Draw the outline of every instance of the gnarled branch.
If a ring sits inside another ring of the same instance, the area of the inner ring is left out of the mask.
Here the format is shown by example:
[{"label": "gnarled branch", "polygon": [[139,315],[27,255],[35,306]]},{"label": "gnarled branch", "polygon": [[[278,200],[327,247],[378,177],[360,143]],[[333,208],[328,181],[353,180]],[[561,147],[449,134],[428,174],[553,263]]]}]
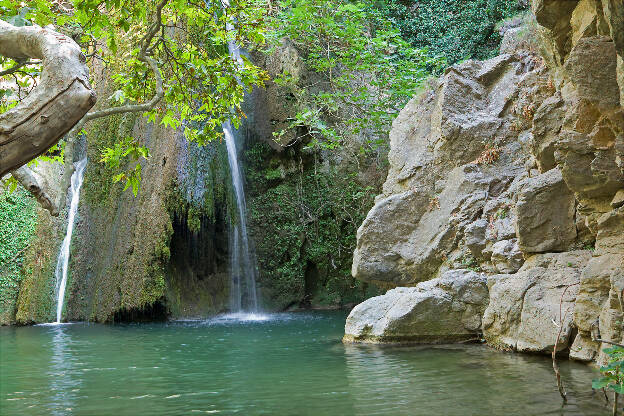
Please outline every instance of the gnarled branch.
[{"label": "gnarled branch", "polygon": [[43,208],[49,211],[52,216],[58,216],[59,213],[58,206],[53,202],[51,197],[39,181],[31,169],[25,165],[11,172],[11,174],[18,182],[32,194]]},{"label": "gnarled branch", "polygon": [[89,83],[86,61],[78,45],[70,38],[47,28],[36,26],[16,27],[0,19],[0,54],[19,62],[32,58],[42,60],[42,70],[39,85],[15,107],[0,115],[0,176],[20,167],[43,153],[59,141],[84,115],[95,104],[96,96]]}]

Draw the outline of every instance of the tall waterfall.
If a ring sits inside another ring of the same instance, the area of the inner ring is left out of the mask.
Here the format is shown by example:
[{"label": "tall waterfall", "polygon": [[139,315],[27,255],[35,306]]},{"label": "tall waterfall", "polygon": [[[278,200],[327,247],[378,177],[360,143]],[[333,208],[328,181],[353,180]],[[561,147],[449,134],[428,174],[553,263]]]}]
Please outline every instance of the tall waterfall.
[{"label": "tall waterfall", "polygon": [[257,272],[255,258],[250,248],[247,226],[246,211],[246,201],[236,147],[234,132],[230,122],[225,122],[223,126],[233,187],[236,199],[238,215],[238,223],[232,225],[230,231],[231,244],[230,249],[231,284],[230,303],[231,311],[238,312],[245,310],[257,311],[258,307],[256,284],[256,278]]},{"label": "tall waterfall", "polygon": [[83,182],[85,168],[88,160],[85,158],[75,164],[75,170],[71,178],[71,199],[68,217],[67,231],[63,241],[57,262],[55,273],[57,292],[57,300],[56,323],[60,323],[62,312],[67,281],[68,266],[69,260],[71,240],[78,208],[80,189]]},{"label": "tall waterfall", "polygon": [[[230,271],[231,279],[230,308],[232,312],[241,312],[246,310],[254,312],[258,310],[257,290],[256,286],[257,268],[255,257],[251,249],[248,235],[246,213],[246,202],[236,146],[235,131],[230,122],[228,121],[222,124],[226,144],[233,188],[235,193],[238,215],[238,222],[230,227]],[[239,65],[243,65],[239,47],[234,41],[228,41],[229,54]],[[226,28],[228,32],[234,31],[234,27],[228,23]],[[228,0],[223,0],[224,8],[229,6]]]}]

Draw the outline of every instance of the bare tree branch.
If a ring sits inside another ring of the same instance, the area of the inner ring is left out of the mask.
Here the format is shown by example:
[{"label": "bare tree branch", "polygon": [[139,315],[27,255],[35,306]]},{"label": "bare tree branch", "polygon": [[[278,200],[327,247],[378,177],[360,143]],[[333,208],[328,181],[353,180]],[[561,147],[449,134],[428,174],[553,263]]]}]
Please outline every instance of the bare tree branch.
[{"label": "bare tree branch", "polygon": [[16,27],[0,19],[0,55],[10,58],[19,62],[32,58],[42,60],[42,69],[39,85],[16,106],[0,115],[0,176],[18,168],[45,152],[62,138],[84,115],[95,104],[96,96],[90,85],[86,60],[79,47],[72,39],[55,31],[37,26]]},{"label": "bare tree branch", "polygon": [[58,216],[59,212],[57,205],[52,202],[52,199],[30,168],[25,165],[15,170],[11,171],[11,175],[26,189],[32,194],[43,208],[49,211],[52,216]]}]

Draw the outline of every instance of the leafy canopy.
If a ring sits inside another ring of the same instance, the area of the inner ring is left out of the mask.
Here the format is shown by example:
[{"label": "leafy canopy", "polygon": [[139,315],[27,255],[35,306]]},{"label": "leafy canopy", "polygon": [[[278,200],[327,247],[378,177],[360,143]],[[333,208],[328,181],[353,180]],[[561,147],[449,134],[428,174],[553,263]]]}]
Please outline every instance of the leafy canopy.
[{"label": "leafy canopy", "polygon": [[314,72],[320,79],[311,86],[301,85],[300,79],[293,74],[285,72],[276,77],[275,82],[290,89],[296,100],[296,115],[287,129],[276,133],[278,141],[287,130],[304,128],[307,138],[311,138],[308,146],[333,149],[345,143],[347,137],[357,140],[361,137],[367,137],[362,150],[370,150],[387,143],[387,135],[391,122],[408,100],[413,97],[417,89],[433,68],[441,68],[444,64],[443,60],[430,58],[426,50],[412,47],[401,36],[372,6],[372,2],[337,0],[285,0],[278,3],[271,22],[270,45],[274,48],[279,48],[285,38],[289,38],[302,53],[306,68]]},{"label": "leafy canopy", "polygon": [[[162,78],[163,99],[143,114],[150,120],[175,129],[182,128],[187,138],[201,145],[222,136],[221,124],[229,119],[236,127],[244,115],[241,105],[245,91],[256,85],[262,85],[267,78],[266,74],[244,57],[242,66],[229,56],[227,44],[232,42],[252,48],[265,42],[266,0],[232,0],[227,8],[219,2],[175,0],[74,0],[70,3],[44,0],[36,0],[26,3],[15,0],[0,0],[0,16],[14,25],[51,25],[78,41],[88,59],[93,85],[99,93],[98,109],[149,102],[158,91],[158,77]],[[104,150],[102,161],[122,167],[125,163],[148,155],[147,150],[138,150],[139,141],[122,138],[114,148]],[[17,81],[26,87],[36,85],[39,65],[27,65],[7,76],[10,81]],[[24,94],[16,93],[14,88],[0,89],[0,111],[18,103]],[[142,53],[155,61],[158,67],[158,74],[140,57]],[[0,56],[0,70],[18,64]],[[132,179],[133,172],[115,178]]]}]

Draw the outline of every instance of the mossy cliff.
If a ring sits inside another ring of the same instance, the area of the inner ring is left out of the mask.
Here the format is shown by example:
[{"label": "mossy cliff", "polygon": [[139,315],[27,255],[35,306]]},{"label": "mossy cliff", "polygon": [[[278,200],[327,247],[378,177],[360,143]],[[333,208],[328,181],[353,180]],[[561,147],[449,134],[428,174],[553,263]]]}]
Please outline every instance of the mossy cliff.
[{"label": "mossy cliff", "polygon": [[[216,314],[227,306],[227,264],[221,251],[224,230],[216,224],[224,223],[227,210],[227,170],[223,170],[219,143],[200,150],[188,145],[183,137],[176,132],[133,117],[115,117],[101,121],[91,129],[87,154],[90,162],[87,168],[76,230],[73,240],[69,297],[67,303],[67,318],[98,321],[160,319],[168,317]],[[150,158],[142,163],[142,183],[137,197],[122,190],[122,185],[111,183],[112,173],[99,160],[101,149],[117,138],[130,135],[140,139],[150,150]]]},{"label": "mossy cliff", "polygon": [[[25,189],[19,186],[12,192],[7,189],[0,189],[0,260],[0,325],[13,324],[26,324],[51,321],[54,315],[55,305],[55,282],[54,275],[59,247],[64,235],[64,226],[66,211],[61,213],[58,217],[52,217],[49,212],[41,208]],[[39,180],[47,185],[51,195],[56,196],[59,190],[54,184],[60,172],[59,166],[47,163],[41,163],[33,169]]]}]

